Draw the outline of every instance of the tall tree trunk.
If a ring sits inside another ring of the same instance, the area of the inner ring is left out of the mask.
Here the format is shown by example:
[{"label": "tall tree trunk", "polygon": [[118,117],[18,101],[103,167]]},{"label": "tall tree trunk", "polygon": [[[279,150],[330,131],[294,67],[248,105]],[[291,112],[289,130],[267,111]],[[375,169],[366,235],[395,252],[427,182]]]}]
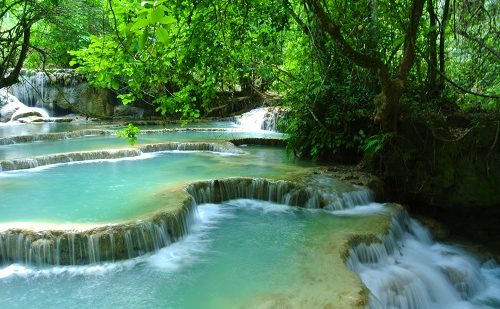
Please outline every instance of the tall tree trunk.
[{"label": "tall tree trunk", "polygon": [[445,40],[446,30],[450,17],[450,0],[445,0],[443,11],[443,15],[440,28],[439,35],[439,70],[440,74],[439,83],[439,88],[442,93],[445,87]]},{"label": "tall tree trunk", "polygon": [[438,97],[440,93],[439,92],[439,87],[437,83],[437,72],[438,68],[437,51],[437,40],[438,36],[437,25],[437,20],[433,0],[427,0],[427,8],[429,16],[429,23],[430,31],[428,37],[428,41],[429,61],[427,73],[427,96],[432,98]]},{"label": "tall tree trunk", "polygon": [[[5,58],[5,62],[0,65],[0,88],[7,87],[17,83],[22,67],[26,58],[28,54],[31,31],[31,24],[27,24],[23,21],[22,25],[23,25],[22,35],[23,39],[21,43],[21,48],[19,52],[18,51],[19,46],[17,42],[18,38],[16,36],[12,42],[8,42],[10,49],[8,52],[12,57],[9,56]],[[14,66],[7,75],[10,63],[14,63]],[[17,59],[12,59],[16,57],[17,55]]]},{"label": "tall tree trunk", "polygon": [[406,31],[403,55],[396,76],[391,76],[389,68],[381,59],[356,51],[345,39],[341,32],[341,25],[329,18],[317,0],[304,0],[307,4],[311,6],[323,30],[328,34],[342,54],[357,65],[370,70],[377,74],[382,87],[381,93],[375,96],[374,101],[376,108],[376,113],[374,119],[375,123],[380,124],[388,130],[395,130],[400,108],[400,100],[405,88],[407,78],[415,59],[415,43],[419,25],[419,21],[423,12],[424,0],[413,0],[411,12],[407,30]]}]

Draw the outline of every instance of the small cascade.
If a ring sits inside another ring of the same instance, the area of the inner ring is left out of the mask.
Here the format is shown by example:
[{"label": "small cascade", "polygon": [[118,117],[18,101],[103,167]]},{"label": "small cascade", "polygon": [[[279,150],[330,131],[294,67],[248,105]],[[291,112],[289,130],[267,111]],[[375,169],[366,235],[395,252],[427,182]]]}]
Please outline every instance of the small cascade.
[{"label": "small cascade", "polygon": [[160,134],[178,132],[226,132],[230,131],[229,129],[221,128],[166,128],[162,129],[158,129],[142,130],[138,134],[145,135],[149,135]]},{"label": "small cascade", "polygon": [[[322,191],[287,181],[255,178],[229,178],[225,179],[197,182],[190,185],[185,189],[187,196],[177,210],[173,211],[155,214],[149,219],[120,224],[104,226],[84,231],[73,231],[49,230],[37,232],[19,229],[13,229],[0,232],[0,264],[21,263],[32,265],[80,265],[127,259],[133,258],[151,252],[156,252],[176,241],[188,233],[196,206],[203,203],[215,203],[235,199],[253,199],[264,200],[294,206],[309,208],[323,208],[332,204],[333,191],[329,196]],[[353,201],[351,196],[345,201],[338,203],[339,207],[351,206],[347,201]],[[336,202],[341,201],[346,197],[343,193],[336,193]]]},{"label": "small cascade", "polygon": [[146,145],[136,148],[112,150],[104,150],[81,152],[65,153],[35,157],[35,158],[7,160],[0,161],[0,171],[6,171],[30,169],[45,166],[56,164],[78,162],[100,160],[120,159],[138,157],[146,153],[150,153],[168,151],[204,151],[234,154],[242,154],[243,152],[230,143],[221,144],[211,143],[189,143],[169,142],[171,143],[152,144]]},{"label": "small cascade", "polygon": [[17,121],[22,122],[45,121],[43,120],[49,118],[49,114],[44,108],[38,107],[31,107],[27,106],[20,101],[17,97],[7,92],[5,87],[0,90],[0,122],[12,122]]},{"label": "small cascade", "polygon": [[246,131],[251,131],[256,132],[264,130],[267,131],[278,131],[277,127],[279,122],[279,121],[283,119],[287,111],[284,107],[265,107],[261,108],[254,109],[237,117],[236,120],[236,124]]},{"label": "small cascade", "polygon": [[257,108],[259,109],[254,109],[241,115],[236,118],[236,124],[246,131],[259,131],[263,130],[262,127],[264,122],[264,118],[267,112],[267,108]]},{"label": "small cascade", "polygon": [[40,72],[24,71],[20,78],[20,82],[15,84],[10,87],[10,92],[26,105],[30,107],[44,107],[44,99],[46,95],[46,86],[49,82],[48,78],[44,72]]},{"label": "small cascade", "polygon": [[68,153],[40,156],[35,158],[7,160],[0,161],[0,166],[3,171],[19,170],[35,168],[49,165],[65,163],[99,160],[104,160],[137,157],[143,154],[140,149],[122,149],[120,150],[107,150],[83,152]]},{"label": "small cascade", "polygon": [[150,221],[138,221],[121,225],[104,226],[87,231],[46,231],[36,232],[21,230],[11,230],[0,233],[0,264],[23,263],[30,265],[81,265],[134,258],[149,252],[156,252],[187,234],[194,209],[192,199],[188,199],[178,213],[162,213],[155,215]]},{"label": "small cascade", "polygon": [[401,211],[393,216],[390,229],[386,235],[364,239],[358,239],[358,243],[353,245],[346,262],[347,266],[359,275],[370,292],[370,299],[369,308],[377,309],[382,308],[403,308],[408,309],[441,308],[476,308],[473,304],[485,289],[487,283],[479,261],[462,250],[454,246],[436,243],[432,239],[428,231],[417,222],[409,217],[406,212]]},{"label": "small cascade", "polygon": [[180,143],[182,142],[171,142],[169,143],[153,144],[147,145],[140,147],[140,150],[145,153],[157,152],[166,151],[203,151],[223,153],[239,154],[243,154],[243,152],[231,143],[218,144],[214,143],[196,142]]},{"label": "small cascade", "polygon": [[[321,190],[311,187],[302,186],[292,182],[280,180],[273,180],[257,178],[227,178],[229,179],[215,180],[191,184],[186,190],[194,199],[197,204],[208,203],[218,203],[234,199],[239,199],[243,198],[263,200],[280,204],[309,208],[322,208],[334,210],[339,210],[362,205],[366,205],[370,203],[371,193],[364,191],[360,192],[356,191],[340,193],[333,190]],[[360,204],[354,204],[357,200]]]},{"label": "small cascade", "polygon": [[64,97],[68,100],[74,101],[75,93],[75,87],[84,80],[72,70],[53,70],[45,72],[28,70],[23,70],[20,77],[20,81],[8,88],[10,92],[26,105],[30,107],[45,108],[52,114],[55,107],[54,102]]},{"label": "small cascade", "polygon": [[0,145],[7,145],[21,143],[26,143],[38,141],[49,141],[66,139],[75,138],[86,136],[109,135],[113,134],[113,131],[109,130],[89,129],[84,130],[80,130],[65,132],[47,133],[43,134],[25,135],[14,136],[10,137],[0,138]]}]

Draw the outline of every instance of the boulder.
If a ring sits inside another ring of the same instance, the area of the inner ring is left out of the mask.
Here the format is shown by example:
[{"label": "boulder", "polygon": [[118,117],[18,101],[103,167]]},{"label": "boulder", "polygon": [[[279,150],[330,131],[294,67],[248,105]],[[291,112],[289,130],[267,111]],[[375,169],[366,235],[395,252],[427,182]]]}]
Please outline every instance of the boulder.
[{"label": "boulder", "polygon": [[144,109],[132,106],[126,105],[119,105],[114,108],[114,118],[127,118],[138,119],[142,119],[144,114]]},{"label": "boulder", "polygon": [[30,117],[26,117],[17,119],[18,122],[23,123],[35,123],[46,122],[47,120],[47,119],[42,117],[36,116],[28,116]]},{"label": "boulder", "polygon": [[15,111],[12,116],[10,120],[15,121],[22,118],[34,117],[38,117],[43,118],[44,116],[42,112],[38,109],[31,108],[29,107],[23,106]]},{"label": "boulder", "polygon": [[13,115],[19,110],[28,107],[22,103],[14,96],[10,94],[4,89],[0,89],[0,122],[6,122],[10,121]]}]

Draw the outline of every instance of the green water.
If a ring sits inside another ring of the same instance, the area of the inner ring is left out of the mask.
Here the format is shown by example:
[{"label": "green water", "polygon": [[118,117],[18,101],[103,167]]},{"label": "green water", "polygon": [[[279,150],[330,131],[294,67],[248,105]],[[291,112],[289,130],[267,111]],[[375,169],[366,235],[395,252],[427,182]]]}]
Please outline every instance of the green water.
[{"label": "green water", "polygon": [[6,124],[0,123],[0,138],[6,137],[26,135],[41,134],[47,133],[64,132],[87,129],[102,128],[104,127],[95,124],[89,123],[36,123],[28,124],[16,123],[12,123]]},{"label": "green water", "polygon": [[[153,255],[149,255],[125,262],[75,267],[60,267],[34,268],[18,265],[0,268],[0,291],[1,307],[6,308],[238,308],[258,307],[263,304],[283,305],[278,308],[312,308],[325,306],[335,298],[329,284],[330,279],[343,282],[346,289],[350,288],[348,281],[341,281],[342,271],[336,271],[335,265],[329,263],[332,259],[331,253],[319,250],[317,246],[339,246],[327,238],[332,234],[339,235],[349,233],[365,223],[363,218],[347,217],[338,217],[323,211],[314,211],[249,200],[236,200],[220,205],[206,204],[199,207],[199,214],[189,236]],[[326,274],[327,280],[323,277],[317,273]]]},{"label": "green water", "polygon": [[[66,132],[87,129],[120,129],[124,127],[120,125],[105,125],[94,123],[88,122],[53,123],[32,123],[30,124],[14,123],[5,124],[0,122],[0,138],[6,137],[47,133]],[[184,126],[186,128],[234,128],[235,126],[234,122],[224,121],[201,121],[197,122],[189,123]],[[177,123],[168,123],[163,125],[150,125],[138,126],[142,129],[180,128],[183,127]]]},{"label": "green water", "polygon": [[169,201],[164,192],[173,187],[179,187],[193,181],[235,176],[264,177],[278,176],[313,164],[294,160],[288,159],[283,149],[268,147],[254,147],[242,147],[246,153],[242,155],[229,155],[195,152],[164,153],[148,155],[135,159],[104,161],[90,161],[83,163],[57,165],[25,171],[4,172],[0,173],[1,198],[0,203],[0,223],[26,222],[49,223],[100,223],[115,222],[134,218],[163,208]]},{"label": "green water", "polygon": [[[31,158],[37,156],[58,153],[97,150],[117,148],[127,148],[132,147],[124,140],[115,135],[109,136],[90,136],[59,140],[13,144],[0,146],[0,160],[4,160],[24,158]],[[172,132],[157,134],[139,135],[138,140],[136,145],[178,141],[178,142],[217,141],[247,137],[266,137],[271,138],[282,137],[283,135],[279,133],[265,133],[235,132],[229,131],[225,132],[181,131],[179,132]]]}]

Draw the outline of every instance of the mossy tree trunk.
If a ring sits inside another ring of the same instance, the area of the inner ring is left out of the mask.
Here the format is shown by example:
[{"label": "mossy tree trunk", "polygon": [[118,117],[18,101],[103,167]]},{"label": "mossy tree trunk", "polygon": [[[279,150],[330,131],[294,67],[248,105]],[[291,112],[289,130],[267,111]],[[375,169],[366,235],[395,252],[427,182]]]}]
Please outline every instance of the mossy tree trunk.
[{"label": "mossy tree trunk", "polygon": [[376,107],[376,111],[374,119],[375,123],[379,124],[387,130],[395,131],[400,108],[400,100],[406,86],[406,81],[411,68],[415,59],[415,42],[418,30],[420,18],[423,12],[424,0],[413,0],[412,7],[405,36],[403,55],[395,74],[391,74],[391,68],[379,58],[362,53],[356,50],[347,42],[342,33],[340,23],[330,18],[325,12],[318,0],[304,0],[307,5],[311,6],[318,20],[321,27],[329,36],[342,54],[355,64],[373,71],[378,77],[381,87],[381,92],[374,97],[374,102]]}]

